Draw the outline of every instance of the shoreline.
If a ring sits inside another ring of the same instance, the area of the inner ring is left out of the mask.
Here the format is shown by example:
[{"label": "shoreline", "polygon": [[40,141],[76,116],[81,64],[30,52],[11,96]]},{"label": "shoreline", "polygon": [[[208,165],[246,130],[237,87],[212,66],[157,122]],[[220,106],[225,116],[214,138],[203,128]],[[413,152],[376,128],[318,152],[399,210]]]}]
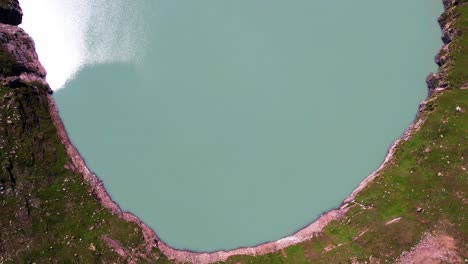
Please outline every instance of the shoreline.
[{"label": "shoreline", "polygon": [[[149,253],[153,247],[157,247],[165,256],[174,261],[202,264],[207,264],[220,261],[224,261],[230,257],[236,255],[262,255],[274,252],[310,239],[321,232],[331,221],[341,219],[353,205],[353,202],[358,193],[367,187],[380,173],[391,161],[400,143],[408,140],[414,132],[418,130],[422,123],[424,123],[424,119],[418,119],[420,110],[415,119],[400,137],[392,143],[383,162],[380,167],[364,179],[344,201],[340,204],[338,208],[327,211],[323,213],[316,219],[305,227],[299,229],[293,234],[277,240],[264,243],[250,247],[242,247],[226,251],[222,250],[213,252],[198,252],[174,249],[163,242],[154,231],[136,216],[129,212],[124,212],[117,203],[113,201],[111,197],[107,192],[101,180],[93,173],[90,170],[76,148],[72,144],[65,129],[54,100],[52,96],[48,94],[48,102],[50,114],[53,122],[57,129],[57,133],[70,158],[71,164],[67,164],[70,169],[82,175],[85,181],[89,186],[91,192],[98,201],[106,208],[126,221],[134,223],[140,227],[146,243],[147,252]],[[421,105],[424,105],[426,101],[422,101]]]},{"label": "shoreline", "polygon": [[[262,255],[274,252],[299,243],[312,238],[323,230],[331,221],[340,219],[353,206],[352,204],[356,196],[378,177],[381,172],[391,161],[400,143],[408,140],[419,128],[423,124],[425,119],[418,119],[421,109],[418,112],[414,120],[400,137],[393,142],[388,149],[386,157],[378,169],[365,178],[343,201],[338,208],[327,211],[323,213],[316,219],[308,225],[299,229],[293,234],[277,240],[264,243],[251,247],[243,247],[225,251],[224,250],[212,252],[195,252],[187,250],[181,250],[175,249],[167,245],[158,237],[154,231],[136,216],[129,212],[124,212],[117,203],[113,201],[111,197],[107,192],[102,182],[87,166],[84,160],[71,142],[61,119],[56,105],[52,95],[48,95],[48,102],[50,114],[54,124],[57,129],[57,133],[70,159],[71,164],[68,165],[70,169],[82,175],[84,180],[89,186],[91,192],[94,196],[104,207],[128,222],[132,222],[140,227],[144,238],[146,242],[146,247],[148,254],[153,247],[157,247],[165,256],[174,261],[203,264],[207,264],[220,261],[224,261],[230,257],[236,255]],[[427,101],[422,101],[421,105],[423,108]]]},{"label": "shoreline", "polygon": [[[206,264],[225,260],[234,255],[262,255],[274,252],[310,239],[321,232],[331,221],[340,219],[353,206],[353,202],[356,196],[378,177],[383,170],[391,163],[395,153],[401,143],[410,139],[414,132],[417,132],[426,119],[421,116],[425,108],[426,103],[433,98],[430,96],[444,90],[444,88],[438,87],[432,87],[428,80],[428,86],[429,92],[427,98],[420,105],[419,111],[416,114],[415,118],[402,135],[395,140],[389,147],[385,158],[379,167],[372,173],[365,178],[343,201],[337,208],[324,213],[308,225],[299,229],[293,234],[275,241],[267,242],[256,246],[239,248],[227,251],[205,252],[194,252],[186,250],[179,250],[172,248],[159,239],[156,233],[148,226],[137,217],[131,213],[122,211],[118,204],[114,202],[106,190],[102,182],[87,166],[84,160],[71,142],[61,119],[53,97],[48,94],[48,103],[50,115],[55,126],[60,140],[65,147],[68,156],[69,156],[71,164],[66,164],[70,169],[82,175],[84,180],[89,186],[91,192],[103,206],[126,221],[134,223],[140,227],[144,238],[146,242],[146,249],[148,253],[155,247],[159,249],[170,261]],[[450,22],[444,25],[440,24],[443,36],[447,36],[450,29]],[[454,3],[449,0],[443,0],[444,6],[446,12]],[[445,41],[439,52],[448,48],[449,41]],[[430,73],[432,83],[432,78],[443,79],[443,77]]]}]

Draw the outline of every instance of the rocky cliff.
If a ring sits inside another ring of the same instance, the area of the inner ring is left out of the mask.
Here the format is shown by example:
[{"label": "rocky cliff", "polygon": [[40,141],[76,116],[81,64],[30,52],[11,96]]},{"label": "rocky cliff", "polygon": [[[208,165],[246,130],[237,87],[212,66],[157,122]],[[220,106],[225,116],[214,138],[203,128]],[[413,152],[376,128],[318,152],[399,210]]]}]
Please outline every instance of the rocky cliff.
[{"label": "rocky cliff", "polygon": [[24,83],[37,82],[47,86],[45,79],[46,75],[46,71],[39,61],[35,49],[34,43],[30,36],[24,32],[25,31],[17,26],[4,24],[0,24],[0,44],[2,48],[4,56],[8,57],[9,61],[13,62],[9,71],[0,73],[0,83],[5,86],[17,87]]},{"label": "rocky cliff", "polygon": [[22,22],[22,11],[17,0],[3,0],[0,5],[0,42],[3,60],[0,76],[0,83],[5,86],[18,87],[23,83],[38,82],[47,86],[45,79],[47,73],[39,61],[35,49],[34,43],[30,36],[17,26]]}]

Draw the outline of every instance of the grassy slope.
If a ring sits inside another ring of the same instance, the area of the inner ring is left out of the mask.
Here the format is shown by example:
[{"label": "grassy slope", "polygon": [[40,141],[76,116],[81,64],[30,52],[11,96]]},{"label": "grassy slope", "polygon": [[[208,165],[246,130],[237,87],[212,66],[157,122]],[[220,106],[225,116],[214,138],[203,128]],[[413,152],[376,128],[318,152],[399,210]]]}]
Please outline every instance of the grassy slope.
[{"label": "grassy slope", "polygon": [[[369,260],[370,256],[383,260],[393,261],[405,250],[417,243],[425,231],[444,233],[455,238],[463,256],[468,231],[466,216],[467,172],[463,168],[468,168],[467,114],[456,111],[457,105],[468,112],[468,90],[458,89],[468,81],[468,34],[464,34],[452,43],[452,59],[447,66],[450,89],[428,103],[428,110],[422,115],[429,117],[421,130],[409,141],[400,146],[393,164],[373,183],[355,199],[368,209],[355,205],[342,220],[331,223],[319,237],[276,253],[258,257],[238,256],[230,258],[228,263],[348,263],[352,258],[362,261]],[[0,262],[7,260],[17,263],[65,263],[124,262],[101,241],[100,237],[103,233],[120,242],[124,247],[144,253],[142,233],[132,224],[123,222],[99,205],[83,183],[82,177],[63,168],[68,161],[48,113],[45,88],[22,87],[14,89],[0,86]],[[457,28],[465,32],[468,24],[468,5],[457,9]],[[0,74],[9,73],[11,62],[0,49]],[[166,259],[155,250],[151,262],[166,263]],[[403,217],[400,222],[388,226],[384,223],[396,217]],[[139,257],[140,262],[150,261]],[[423,208],[419,214],[416,208]]]},{"label": "grassy slope", "polygon": [[[375,181],[356,197],[355,201],[363,205],[353,207],[344,218],[329,225],[319,237],[295,246],[290,247],[281,252],[258,257],[238,256],[229,259],[227,263],[348,263],[354,260],[362,262],[369,261],[371,256],[383,262],[393,262],[404,250],[408,250],[418,242],[424,232],[431,232],[435,234],[446,234],[456,239],[459,254],[464,258],[468,258],[466,247],[468,232],[468,212],[466,208],[468,189],[468,114],[468,90],[460,88],[468,83],[468,5],[457,7],[452,15],[457,17],[455,26],[462,34],[451,43],[449,63],[442,67],[448,72],[449,89],[438,95],[432,96],[427,105],[427,110],[418,118],[428,118],[421,129],[408,141],[399,146],[392,164]],[[384,223],[398,217],[403,217],[400,222],[388,226]],[[457,111],[457,106],[463,109],[464,113]],[[424,211],[418,212],[418,207]],[[332,249],[326,252],[325,248]]]}]

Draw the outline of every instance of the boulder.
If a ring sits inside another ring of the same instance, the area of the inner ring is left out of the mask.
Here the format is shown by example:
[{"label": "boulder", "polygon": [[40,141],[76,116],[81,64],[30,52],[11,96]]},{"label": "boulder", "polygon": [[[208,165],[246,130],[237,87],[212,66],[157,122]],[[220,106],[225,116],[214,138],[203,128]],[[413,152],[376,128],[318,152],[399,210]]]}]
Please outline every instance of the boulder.
[{"label": "boulder", "polygon": [[22,18],[23,14],[19,4],[18,0],[8,0],[4,1],[0,1],[0,23],[12,25],[18,25],[22,23]]},{"label": "boulder", "polygon": [[38,82],[47,85],[45,79],[46,75],[46,71],[39,61],[38,56],[35,50],[35,45],[33,39],[18,26],[4,24],[0,24],[0,48],[15,62],[11,73],[7,76],[0,76],[0,83],[17,83],[21,81],[25,83]]}]

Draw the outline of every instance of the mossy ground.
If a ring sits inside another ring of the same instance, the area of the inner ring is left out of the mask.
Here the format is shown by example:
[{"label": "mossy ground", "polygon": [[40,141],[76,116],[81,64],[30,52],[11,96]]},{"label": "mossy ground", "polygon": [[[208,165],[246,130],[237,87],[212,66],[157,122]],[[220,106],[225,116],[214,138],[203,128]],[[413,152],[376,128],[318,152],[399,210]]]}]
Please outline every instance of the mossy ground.
[{"label": "mossy ground", "polygon": [[[348,263],[353,261],[368,262],[371,256],[382,263],[395,261],[402,252],[416,245],[425,232],[442,233],[454,238],[460,257],[468,258],[466,247],[468,228],[466,204],[468,191],[467,171],[468,167],[468,90],[462,88],[468,81],[468,5],[455,8],[450,16],[457,17],[455,27],[462,33],[450,45],[450,61],[445,67],[448,73],[449,89],[430,98],[425,111],[418,117],[427,119],[421,128],[410,140],[399,145],[392,162],[377,179],[356,197],[354,205],[344,217],[326,227],[323,233],[308,241],[265,256],[237,256],[229,258],[227,263]],[[146,258],[137,254],[144,252],[144,241],[140,230],[136,225],[125,222],[102,207],[90,193],[81,176],[64,168],[68,161],[64,148],[59,140],[47,107],[46,88],[33,84],[13,89],[0,85],[0,262],[27,263],[121,263],[128,261],[121,258],[101,240],[101,235],[105,235],[117,241],[133,255],[138,262],[167,263],[167,259],[156,249]],[[7,75],[13,71],[14,64],[0,49],[0,75]],[[387,222],[399,217],[401,221],[388,225]]]}]

